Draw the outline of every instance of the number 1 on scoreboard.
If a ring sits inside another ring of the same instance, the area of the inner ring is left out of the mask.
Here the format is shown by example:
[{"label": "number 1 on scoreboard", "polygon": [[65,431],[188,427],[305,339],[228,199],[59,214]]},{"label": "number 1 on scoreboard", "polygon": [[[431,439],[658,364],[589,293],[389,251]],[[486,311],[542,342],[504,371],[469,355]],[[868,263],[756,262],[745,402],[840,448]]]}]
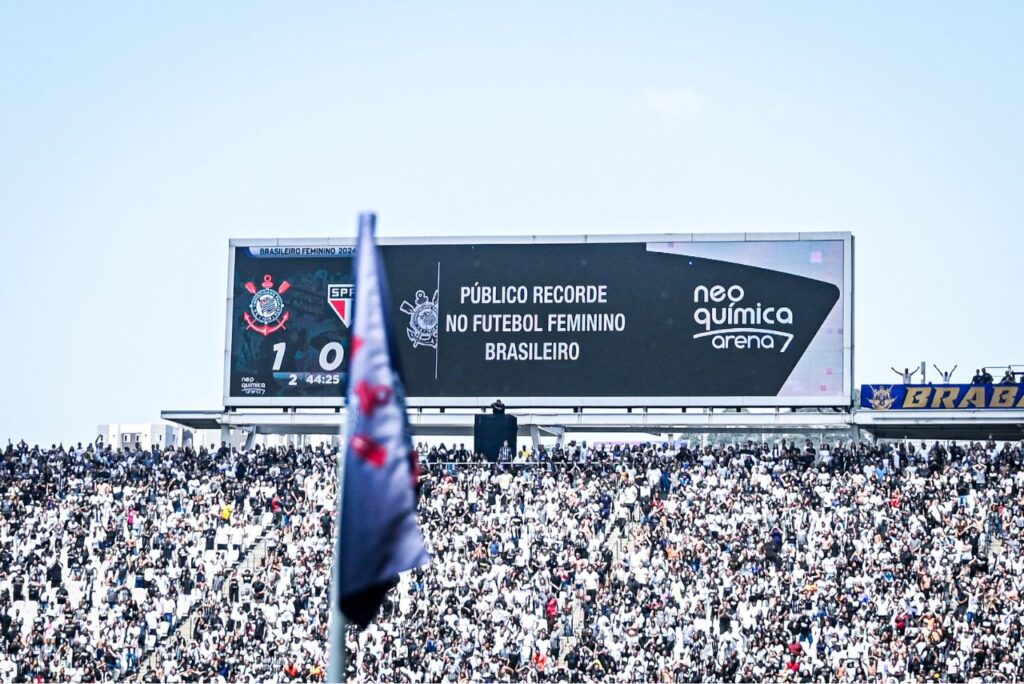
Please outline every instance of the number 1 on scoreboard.
[{"label": "number 1 on scoreboard", "polygon": [[275,353],[275,356],[272,369],[274,371],[280,371],[286,348],[286,342],[280,342],[275,344],[274,344],[272,348]]}]

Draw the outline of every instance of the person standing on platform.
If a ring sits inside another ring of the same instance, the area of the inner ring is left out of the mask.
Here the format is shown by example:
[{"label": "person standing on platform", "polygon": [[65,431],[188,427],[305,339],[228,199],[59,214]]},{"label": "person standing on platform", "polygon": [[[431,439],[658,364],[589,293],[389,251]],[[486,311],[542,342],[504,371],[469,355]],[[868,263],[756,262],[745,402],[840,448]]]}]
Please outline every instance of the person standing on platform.
[{"label": "person standing on platform", "polygon": [[913,375],[917,373],[918,369],[915,368],[912,372],[909,368],[905,368],[902,372],[891,366],[891,370],[897,374],[901,376],[903,384],[911,384]]},{"label": "person standing on platform", "polygon": [[513,458],[513,451],[507,440],[504,440],[502,445],[499,449],[498,454],[498,461],[502,466],[503,468],[510,464]]}]

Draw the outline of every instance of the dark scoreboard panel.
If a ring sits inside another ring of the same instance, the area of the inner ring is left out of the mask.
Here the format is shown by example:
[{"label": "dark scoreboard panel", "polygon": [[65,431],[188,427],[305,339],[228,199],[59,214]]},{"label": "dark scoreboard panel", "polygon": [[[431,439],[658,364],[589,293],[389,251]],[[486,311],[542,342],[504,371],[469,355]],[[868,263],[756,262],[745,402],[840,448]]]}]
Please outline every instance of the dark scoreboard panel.
[{"label": "dark scoreboard panel", "polygon": [[[661,405],[836,405],[849,402],[849,274],[852,239],[846,234],[818,234],[812,239],[690,240],[683,236],[589,242],[579,238],[510,238],[506,241],[387,243],[381,245],[411,405],[476,407],[499,397],[512,406]],[[231,243],[225,393],[226,406],[342,406],[354,299],[354,246],[324,243]]]}]

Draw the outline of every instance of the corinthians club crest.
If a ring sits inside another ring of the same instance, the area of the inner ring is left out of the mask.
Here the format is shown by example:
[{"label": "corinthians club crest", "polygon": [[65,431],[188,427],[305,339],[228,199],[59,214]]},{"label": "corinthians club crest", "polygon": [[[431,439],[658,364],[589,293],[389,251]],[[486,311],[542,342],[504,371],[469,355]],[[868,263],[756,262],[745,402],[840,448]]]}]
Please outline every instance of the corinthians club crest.
[{"label": "corinthians club crest", "polygon": [[407,335],[414,348],[422,346],[437,348],[439,316],[438,311],[438,293],[436,289],[432,298],[428,298],[424,290],[417,290],[415,297],[415,303],[411,304],[407,301],[403,301],[399,310],[411,317],[407,329]]},{"label": "corinthians club crest", "polygon": [[253,282],[245,282],[245,289],[253,295],[248,311],[243,313],[243,317],[248,328],[266,337],[283,328],[290,317],[290,313],[286,311],[282,295],[290,288],[290,283],[285,280],[275,289],[271,274],[265,274],[259,290]]}]

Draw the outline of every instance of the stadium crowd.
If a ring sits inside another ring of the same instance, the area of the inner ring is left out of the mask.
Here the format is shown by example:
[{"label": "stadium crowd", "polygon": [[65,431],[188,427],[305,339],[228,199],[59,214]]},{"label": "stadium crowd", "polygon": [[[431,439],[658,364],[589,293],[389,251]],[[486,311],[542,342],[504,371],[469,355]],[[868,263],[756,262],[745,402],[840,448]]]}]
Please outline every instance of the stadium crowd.
[{"label": "stadium crowd", "polygon": [[[360,681],[867,681],[1008,681],[1024,677],[1024,601],[1024,452],[1021,445],[818,445],[645,446],[521,451],[510,463],[483,463],[463,449],[430,449],[421,489],[420,518],[433,559],[429,566],[405,575],[370,628],[349,632],[350,674]],[[327,597],[335,484],[331,449],[188,450],[41,449],[9,445],[0,461],[0,681],[317,681],[324,677]]]},{"label": "stadium crowd", "polygon": [[[285,610],[271,594],[278,589],[254,579],[244,586],[252,621],[237,620],[237,598],[245,580],[244,553],[267,531],[286,524],[300,499],[305,499],[311,474],[333,462],[323,451],[257,450],[241,455],[224,446],[218,449],[115,450],[86,447],[40,449],[8,444],[0,460],[0,681],[108,681],[135,675],[151,680],[255,679],[274,662],[253,646],[252,636],[278,640],[277,622],[269,629],[256,606],[264,603],[268,614]],[[182,649],[181,640],[173,638],[186,621],[194,638]],[[297,581],[280,598],[301,592]],[[267,558],[279,562],[278,549],[271,548]],[[260,577],[275,576],[272,567]]]}]

